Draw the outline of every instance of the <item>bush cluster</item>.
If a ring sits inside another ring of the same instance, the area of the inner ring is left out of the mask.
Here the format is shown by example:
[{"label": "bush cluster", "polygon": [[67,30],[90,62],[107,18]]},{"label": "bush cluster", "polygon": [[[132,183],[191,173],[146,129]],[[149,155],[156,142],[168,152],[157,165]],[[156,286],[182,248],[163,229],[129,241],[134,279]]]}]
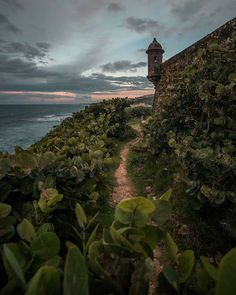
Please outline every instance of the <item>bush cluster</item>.
[{"label": "bush cluster", "polygon": [[165,151],[175,154],[179,164],[179,178],[187,184],[189,194],[193,196],[192,204],[195,209],[199,209],[206,204],[213,206],[218,206],[224,203],[236,203],[236,184],[235,180],[236,170],[236,123],[235,119],[236,109],[236,71],[236,57],[235,53],[236,35],[235,33],[224,42],[220,40],[209,43],[206,48],[200,48],[194,61],[182,72],[178,72],[178,83],[166,89],[165,98],[160,104],[160,111],[148,124],[146,132],[150,148],[155,155]]}]

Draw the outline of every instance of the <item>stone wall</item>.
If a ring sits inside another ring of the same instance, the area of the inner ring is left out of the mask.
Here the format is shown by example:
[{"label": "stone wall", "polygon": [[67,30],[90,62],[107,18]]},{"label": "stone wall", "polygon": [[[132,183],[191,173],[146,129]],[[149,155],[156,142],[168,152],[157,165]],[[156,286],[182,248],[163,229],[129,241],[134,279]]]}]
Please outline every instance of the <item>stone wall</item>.
[{"label": "stone wall", "polygon": [[167,87],[179,82],[178,76],[178,72],[184,70],[184,68],[190,64],[192,60],[196,57],[198,49],[206,47],[206,45],[214,40],[222,39],[225,40],[228,38],[233,31],[236,31],[236,17],[217,29],[182,51],[169,59],[162,64],[162,72],[161,79],[158,84],[157,88],[155,92],[153,104],[153,109],[157,112],[159,108],[159,103],[164,97],[164,92]]}]

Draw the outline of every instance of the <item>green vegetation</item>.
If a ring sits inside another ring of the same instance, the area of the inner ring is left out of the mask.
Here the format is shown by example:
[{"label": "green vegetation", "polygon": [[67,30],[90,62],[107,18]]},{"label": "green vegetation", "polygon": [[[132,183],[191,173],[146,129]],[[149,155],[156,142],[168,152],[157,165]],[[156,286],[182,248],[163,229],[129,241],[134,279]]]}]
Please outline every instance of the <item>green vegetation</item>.
[{"label": "green vegetation", "polygon": [[[143,131],[145,135],[142,145],[130,154],[129,166],[130,172],[140,193],[145,193],[144,186],[151,186],[151,194],[158,195],[169,186],[173,188],[173,196],[171,200],[173,207],[173,213],[166,227],[177,242],[181,252],[190,249],[194,250],[196,260],[195,265],[188,280],[180,282],[182,277],[178,277],[178,265],[170,259],[165,263],[173,265],[159,277],[158,294],[221,294],[235,294],[234,283],[230,286],[231,290],[219,291],[219,284],[220,276],[214,276],[208,271],[214,267],[208,265],[211,260],[218,271],[214,268],[215,272],[220,273],[221,266],[228,255],[227,250],[235,254],[236,238],[235,200],[236,194],[235,178],[236,172],[236,132],[235,115],[236,111],[235,96],[235,49],[236,37],[234,33],[225,43],[220,41],[209,44],[207,48],[199,49],[198,54],[193,63],[186,68],[184,72],[178,72],[178,84],[166,90],[165,98],[160,104],[160,112],[147,120]],[[208,255],[208,260],[201,257]],[[204,270],[198,268],[202,265]],[[172,286],[170,290],[168,283]]]},{"label": "green vegetation", "polygon": [[235,117],[235,46],[236,36],[234,35],[224,43],[214,43],[199,51],[196,59],[184,73],[177,73],[180,79],[176,87],[166,90],[166,98],[161,105],[161,111],[144,122],[144,137],[129,155],[129,172],[140,196],[122,200],[113,211],[109,206],[108,200],[114,183],[113,174],[119,163],[118,153],[123,143],[135,135],[129,126],[128,118],[133,123],[147,111],[129,109],[129,102],[124,99],[116,99],[93,105],[65,120],[41,140],[27,150],[16,147],[15,154],[0,153],[0,294],[13,294],[42,295],[46,294],[115,295],[147,295],[152,274],[156,247],[161,253],[161,261],[163,268],[156,284],[157,294],[168,295],[172,294],[191,295],[211,294],[218,295],[236,295],[236,227],[235,212],[236,189],[234,179],[236,174]]},{"label": "green vegetation", "polygon": [[149,116],[150,116],[152,112],[152,108],[151,107],[137,106],[133,106],[126,109],[127,117],[134,120],[139,118],[143,118],[144,119]]},{"label": "green vegetation", "polygon": [[175,165],[174,158],[168,157],[164,154],[159,156],[158,158],[154,156],[147,152],[146,145],[145,147],[140,144],[132,149],[129,154],[128,163],[128,171],[132,181],[134,183],[137,193],[144,196],[150,193],[159,196],[166,191],[169,187],[173,187],[174,175],[175,169]]},{"label": "green vegetation", "polygon": [[236,204],[236,184],[233,180],[235,176],[236,164],[235,160],[236,152],[235,144],[236,140],[236,132],[235,115],[236,111],[235,94],[235,47],[236,37],[234,34],[231,39],[227,39],[227,43],[211,43],[207,48],[199,49],[197,58],[194,61],[183,73],[178,73],[179,81],[173,88],[168,90],[161,105],[161,111],[149,124],[147,133],[148,133],[150,146],[155,154],[159,154],[163,151],[167,151],[176,155],[179,177],[185,182],[188,187],[189,194],[193,195],[192,204],[197,210],[209,205],[216,207],[225,204]]}]

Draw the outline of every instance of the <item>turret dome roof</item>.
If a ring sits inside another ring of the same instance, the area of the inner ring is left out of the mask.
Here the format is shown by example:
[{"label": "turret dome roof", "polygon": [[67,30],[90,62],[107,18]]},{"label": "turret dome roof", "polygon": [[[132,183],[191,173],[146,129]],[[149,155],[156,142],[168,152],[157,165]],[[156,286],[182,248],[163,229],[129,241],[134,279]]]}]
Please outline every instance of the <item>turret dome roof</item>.
[{"label": "turret dome roof", "polygon": [[153,40],[153,41],[149,46],[147,51],[152,50],[158,50],[164,52],[164,51],[160,43],[158,42],[157,41],[155,37]]}]

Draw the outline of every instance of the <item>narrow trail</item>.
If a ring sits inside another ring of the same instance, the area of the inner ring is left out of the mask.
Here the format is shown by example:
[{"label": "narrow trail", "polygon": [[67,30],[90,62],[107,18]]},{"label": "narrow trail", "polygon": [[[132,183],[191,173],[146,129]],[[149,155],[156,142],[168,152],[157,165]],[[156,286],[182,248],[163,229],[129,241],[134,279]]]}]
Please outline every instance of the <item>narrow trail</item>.
[{"label": "narrow trail", "polygon": [[[111,206],[114,207],[123,199],[126,198],[136,196],[136,194],[134,186],[129,178],[127,167],[127,162],[128,156],[130,149],[134,146],[141,140],[143,135],[141,131],[139,126],[133,126],[133,128],[136,132],[137,136],[138,137],[132,140],[125,144],[120,153],[121,162],[115,173],[116,185],[111,196]],[[149,289],[149,295],[153,295],[156,294],[155,291],[157,278],[163,268],[160,264],[159,259],[162,253],[162,249],[158,246],[154,251],[154,256],[153,265],[154,269],[152,277],[150,282]]]},{"label": "narrow trail", "polygon": [[139,127],[133,127],[137,134],[137,138],[134,139],[125,144],[120,153],[121,162],[115,173],[116,185],[111,196],[111,204],[114,208],[122,199],[129,197],[135,196],[136,193],[133,185],[130,179],[129,178],[127,168],[127,160],[130,149],[138,143],[142,135],[141,131],[140,131]]}]

